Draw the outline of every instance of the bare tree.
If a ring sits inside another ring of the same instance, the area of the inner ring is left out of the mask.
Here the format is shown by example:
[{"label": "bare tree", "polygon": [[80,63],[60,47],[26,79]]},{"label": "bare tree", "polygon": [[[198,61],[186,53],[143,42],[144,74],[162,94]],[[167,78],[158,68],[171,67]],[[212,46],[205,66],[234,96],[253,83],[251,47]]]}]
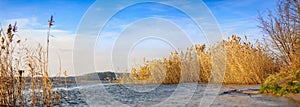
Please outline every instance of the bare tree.
[{"label": "bare tree", "polygon": [[258,18],[260,25],[259,27],[265,32],[270,40],[270,43],[273,49],[272,49],[275,54],[282,60],[285,65],[290,65],[294,62],[299,60],[300,36],[300,16],[300,11],[299,0],[280,0],[277,5],[277,10],[275,14],[270,11],[268,17],[263,17],[261,14]]}]

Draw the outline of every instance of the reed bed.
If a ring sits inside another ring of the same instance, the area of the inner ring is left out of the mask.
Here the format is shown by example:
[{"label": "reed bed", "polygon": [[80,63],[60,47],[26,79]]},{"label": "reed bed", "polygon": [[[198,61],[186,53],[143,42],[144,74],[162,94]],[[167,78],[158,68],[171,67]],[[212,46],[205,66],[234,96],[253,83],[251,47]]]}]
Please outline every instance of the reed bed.
[{"label": "reed bed", "polygon": [[7,28],[6,31],[0,30],[0,48],[1,46],[0,53],[0,106],[50,106],[59,103],[61,97],[59,93],[52,90],[54,83],[49,76],[48,65],[48,51],[45,51],[43,47],[39,45],[35,48],[31,48],[26,44],[26,40],[19,39],[16,33],[17,31],[17,27],[16,22],[12,27],[11,23]]},{"label": "reed bed", "polygon": [[[263,46],[258,42],[252,44],[248,41],[246,35],[243,42],[241,37],[233,35],[227,39],[213,46],[206,49],[205,45],[195,45],[189,48],[185,51],[177,52],[171,52],[168,58],[157,59],[148,61],[144,60],[144,63],[141,65],[136,64],[130,71],[130,76],[121,78],[120,81],[122,83],[147,84],[174,84],[188,82],[204,82],[221,81],[226,84],[259,84],[263,82],[266,77],[270,74],[272,74],[278,70],[278,65],[275,59],[270,55],[266,52],[268,46]],[[226,71],[221,71],[221,69],[217,67],[225,67],[225,66],[219,65],[212,57],[219,58],[225,57],[226,64]],[[214,73],[214,78],[211,77],[213,67],[217,70],[219,69],[219,71]],[[225,72],[224,78],[220,78],[223,72]]]},{"label": "reed bed", "polygon": [[[241,38],[236,36],[232,36],[232,37],[228,39],[225,43],[226,51],[226,74],[224,79],[224,83],[231,83],[252,84],[258,84],[262,83],[267,76],[274,73],[278,71],[278,65],[276,59],[274,59],[271,55],[267,53],[268,47],[266,46],[264,47],[258,42],[254,45],[247,41],[241,41]],[[246,36],[245,39],[247,38]]]}]

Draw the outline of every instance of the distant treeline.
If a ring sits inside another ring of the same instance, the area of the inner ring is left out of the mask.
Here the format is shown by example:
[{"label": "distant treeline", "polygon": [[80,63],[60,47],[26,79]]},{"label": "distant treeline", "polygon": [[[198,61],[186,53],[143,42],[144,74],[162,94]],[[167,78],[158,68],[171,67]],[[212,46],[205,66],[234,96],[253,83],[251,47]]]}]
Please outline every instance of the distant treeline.
[{"label": "distant treeline", "polygon": [[[76,78],[78,82],[87,81],[100,81],[98,80],[105,81],[113,81],[124,76],[128,76],[131,74],[127,73],[117,73],[109,71],[105,71],[107,72],[98,72],[85,74],[81,76],[76,76]],[[68,79],[66,80],[73,80],[70,78]],[[75,79],[75,77],[71,77],[74,79]]]},{"label": "distant treeline", "polygon": [[[85,74],[81,76],[76,76],[60,77],[49,77],[50,80],[52,80],[52,82],[57,83],[65,83],[65,81],[66,79],[66,82],[71,83],[75,82],[78,81],[76,82],[91,81],[112,81],[127,75],[128,76],[131,74],[127,73],[117,73],[109,71],[105,71],[107,72],[101,72],[91,73]],[[31,77],[22,77],[22,81],[24,81],[26,83],[30,83],[32,79]],[[42,79],[42,77],[35,77],[36,82],[37,81],[41,81]],[[17,76],[15,79],[15,82],[17,82]]]}]

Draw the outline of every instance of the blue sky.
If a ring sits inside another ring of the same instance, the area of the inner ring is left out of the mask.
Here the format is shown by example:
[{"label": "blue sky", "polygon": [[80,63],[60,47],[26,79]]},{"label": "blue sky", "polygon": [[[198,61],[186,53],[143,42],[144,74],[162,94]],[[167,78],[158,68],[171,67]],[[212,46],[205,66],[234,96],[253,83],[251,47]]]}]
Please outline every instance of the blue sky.
[{"label": "blue sky", "polygon": [[[43,24],[47,25],[47,21],[51,14],[55,16],[55,21],[56,29],[66,30],[71,31],[75,31],[78,23],[80,22],[81,17],[89,7],[94,1],[88,0],[35,0],[1,0],[0,5],[0,11],[2,14],[0,15],[0,19],[3,24],[6,20],[15,19],[26,18],[30,19],[31,18],[36,18],[36,22],[45,25]],[[27,26],[23,28],[26,29],[31,29],[31,27],[35,29],[43,29],[41,26]]]},{"label": "blue sky", "polygon": [[[117,1],[109,0],[99,7],[95,7],[92,10],[91,7],[95,1],[93,0],[1,0],[0,5],[0,21],[3,28],[17,20],[19,27],[19,33],[24,38],[32,38],[34,43],[37,42],[44,43],[47,27],[47,21],[50,15],[54,15],[54,25],[52,31],[52,35],[56,36],[51,41],[52,56],[54,60],[52,60],[52,67],[53,71],[57,71],[58,61],[56,60],[58,56],[62,57],[64,69],[70,71],[74,70],[72,59],[73,45],[78,26],[84,16],[88,10],[97,12],[104,14],[111,8],[119,8]],[[194,35],[203,35],[203,32],[196,30],[192,30],[194,25],[183,12],[178,10],[178,9],[162,5],[156,5],[147,3],[130,8],[123,9],[113,16],[107,23],[102,32],[99,32],[97,28],[97,24],[99,19],[95,19],[94,25],[90,25],[91,31],[97,30],[97,32],[85,35],[102,35],[97,40],[96,46],[99,53],[96,53],[100,61],[94,61],[98,62],[95,71],[111,70],[111,61],[112,57],[107,57],[112,53],[105,53],[112,50],[114,43],[117,39],[116,35],[121,33],[134,22],[139,19],[150,17],[163,18],[171,21],[183,29],[184,32],[191,36],[188,38],[195,43],[205,43],[205,39]],[[224,37],[234,34],[243,36],[248,34],[248,38],[253,42],[257,39],[261,39],[263,35],[258,27],[257,17],[259,12],[266,14],[267,9],[273,10],[276,6],[276,0],[271,0],[204,0],[204,2],[211,11],[219,25]],[[132,54],[134,61],[139,60],[144,56],[152,58],[167,56],[169,52],[175,48],[166,44],[156,40],[149,40],[138,46]],[[196,4],[188,0],[165,0],[162,2],[175,2],[182,5],[183,7],[192,8]],[[146,32],[152,32],[141,28],[148,26],[141,26],[140,30]],[[179,40],[173,37],[176,42],[183,42]],[[111,4],[115,4],[115,7],[109,7]],[[192,10],[191,13],[195,11],[202,11],[200,10]],[[159,21],[158,19],[154,19],[152,20]],[[184,47],[180,47],[180,49],[184,49]],[[90,21],[93,22],[94,18]],[[57,72],[51,73],[56,74]]]},{"label": "blue sky", "polygon": [[[0,22],[5,23],[6,20],[22,18],[32,18],[32,17],[36,18],[38,23],[47,24],[47,20],[50,15],[55,15],[55,21],[56,29],[59,29],[71,31],[75,31],[78,24],[81,18],[89,7],[93,4],[94,0],[25,0],[27,1],[19,0],[1,0],[0,5],[0,12],[3,14],[0,14]],[[259,0],[203,0],[216,18],[220,25],[226,27],[233,26],[243,22],[250,22],[240,28],[252,27],[257,24],[256,19],[258,15],[258,11],[265,12],[267,8],[273,10],[276,5],[276,0],[267,0],[263,1]],[[29,26],[38,29],[43,29],[38,26]],[[139,11],[133,11],[136,12],[142,12],[141,10]],[[241,27],[236,27],[237,29]],[[239,32],[241,31],[233,30]],[[231,33],[236,33],[232,31]]]}]

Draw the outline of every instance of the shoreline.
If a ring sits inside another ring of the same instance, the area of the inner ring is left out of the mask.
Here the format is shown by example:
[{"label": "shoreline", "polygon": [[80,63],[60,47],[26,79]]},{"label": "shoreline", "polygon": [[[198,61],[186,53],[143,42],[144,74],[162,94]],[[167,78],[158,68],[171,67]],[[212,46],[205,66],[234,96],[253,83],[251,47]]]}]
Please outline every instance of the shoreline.
[{"label": "shoreline", "polygon": [[284,95],[282,96],[285,97],[292,101],[296,102],[296,103],[300,104],[300,93],[294,94],[290,94],[292,93]]}]

